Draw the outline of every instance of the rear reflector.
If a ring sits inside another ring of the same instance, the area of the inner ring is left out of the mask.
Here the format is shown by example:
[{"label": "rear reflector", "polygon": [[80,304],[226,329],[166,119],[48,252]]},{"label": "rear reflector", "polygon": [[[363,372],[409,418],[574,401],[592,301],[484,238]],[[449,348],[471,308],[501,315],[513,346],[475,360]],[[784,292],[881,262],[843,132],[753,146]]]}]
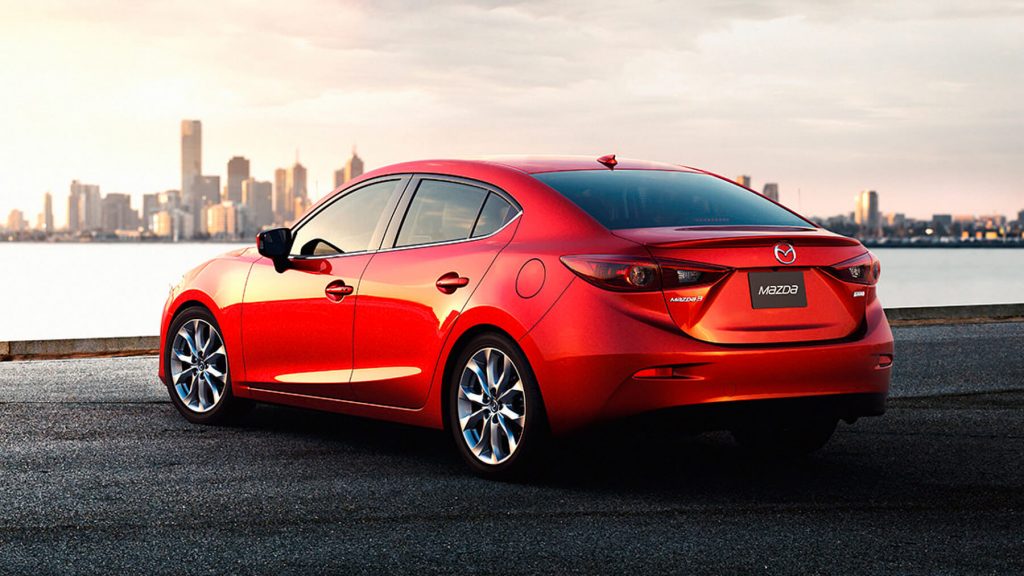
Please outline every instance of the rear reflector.
[{"label": "rear reflector", "polygon": [[702,363],[697,363],[693,364],[688,364],[672,366],[663,366],[643,369],[636,372],[632,377],[636,379],[689,379],[693,380],[700,379],[700,377],[688,373],[687,370],[703,365]]}]

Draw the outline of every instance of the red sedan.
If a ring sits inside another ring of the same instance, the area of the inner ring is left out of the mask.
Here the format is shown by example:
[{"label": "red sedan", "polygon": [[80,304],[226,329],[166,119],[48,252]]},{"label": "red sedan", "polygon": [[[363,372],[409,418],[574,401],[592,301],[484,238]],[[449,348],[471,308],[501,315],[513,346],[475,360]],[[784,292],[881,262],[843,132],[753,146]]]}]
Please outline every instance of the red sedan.
[{"label": "red sedan", "polygon": [[505,477],[525,470],[551,438],[597,422],[656,412],[674,411],[681,428],[729,429],[743,446],[775,452],[808,452],[825,444],[839,422],[884,413],[893,357],[893,339],[875,290],[880,264],[858,241],[831,233],[754,192],[700,169],[609,157],[515,157],[408,162],[376,170],[326,196],[292,227],[261,232],[256,246],[223,255],[191,270],[169,296],[162,318],[160,374],[178,411],[195,423],[217,423],[258,401],[340,412],[450,430],[461,455],[476,473]]}]

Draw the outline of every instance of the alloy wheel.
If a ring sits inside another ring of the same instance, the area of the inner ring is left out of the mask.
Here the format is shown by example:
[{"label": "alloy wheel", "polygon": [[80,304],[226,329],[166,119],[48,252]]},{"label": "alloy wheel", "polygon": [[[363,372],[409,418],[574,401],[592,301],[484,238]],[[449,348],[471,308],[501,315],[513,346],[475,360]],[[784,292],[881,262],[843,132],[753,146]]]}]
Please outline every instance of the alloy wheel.
[{"label": "alloy wheel", "polygon": [[224,394],[228,380],[228,366],[223,339],[215,327],[204,319],[191,319],[182,324],[172,342],[170,363],[172,383],[179,399],[188,410],[195,413],[205,413],[217,406]]},{"label": "alloy wheel", "polygon": [[511,358],[498,348],[482,348],[471,356],[463,369],[457,393],[457,409],[462,438],[473,455],[482,463],[492,465],[503,463],[515,453],[521,441],[526,424],[526,396],[519,372]]}]

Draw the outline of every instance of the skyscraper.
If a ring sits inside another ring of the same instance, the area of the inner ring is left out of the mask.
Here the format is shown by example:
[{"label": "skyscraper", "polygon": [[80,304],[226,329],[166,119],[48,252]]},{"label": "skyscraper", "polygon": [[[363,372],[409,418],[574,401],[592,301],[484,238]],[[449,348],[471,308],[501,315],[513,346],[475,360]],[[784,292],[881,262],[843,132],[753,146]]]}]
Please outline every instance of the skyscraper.
[{"label": "skyscraper", "polygon": [[213,176],[201,175],[194,178],[193,189],[193,197],[192,212],[195,225],[194,229],[197,234],[203,234],[207,232],[206,226],[207,220],[204,214],[205,210],[211,205],[218,204],[221,202],[220,186],[220,176]]},{"label": "skyscraper", "polygon": [[250,177],[250,160],[240,156],[235,156],[228,161],[227,168],[227,194],[226,200],[239,204],[242,202],[242,182]]},{"label": "skyscraper", "polygon": [[751,184],[751,177],[748,175],[739,175],[735,180],[735,182],[745,187],[750,188]]},{"label": "skyscraper", "polygon": [[99,186],[95,185],[84,184],[74,179],[71,184],[68,205],[68,230],[72,233],[99,230],[102,225],[102,207]]},{"label": "skyscraper", "polygon": [[287,178],[285,199],[286,221],[293,221],[299,214],[296,213],[296,201],[304,201],[308,198],[307,191],[307,170],[300,163],[296,162],[287,172]]},{"label": "skyscraper", "polygon": [[113,233],[119,230],[135,230],[138,226],[138,214],[131,208],[131,196],[127,194],[109,193],[102,199],[102,221],[101,228],[106,233]]},{"label": "skyscraper", "polygon": [[182,197],[185,205],[192,206],[194,200],[193,189],[195,179],[202,174],[202,129],[201,122],[197,120],[182,120],[181,125],[181,172],[182,176],[181,189]]},{"label": "skyscraper", "polygon": [[43,224],[42,229],[47,234],[51,234],[54,230],[54,221],[52,199],[52,195],[50,192],[46,192],[44,196]]},{"label": "skyscraper", "polygon": [[206,227],[210,236],[215,238],[230,239],[234,238],[238,235],[237,214],[238,216],[237,206],[232,201],[226,201],[208,206]]},{"label": "skyscraper", "polygon": [[272,201],[272,183],[259,181],[249,178],[242,182],[242,195],[245,212],[245,222],[243,228],[246,233],[254,233],[274,222],[274,217]]},{"label": "skyscraper", "polygon": [[288,213],[287,193],[288,171],[283,168],[277,168],[274,174],[274,183],[272,203],[275,223],[283,223],[289,220]]},{"label": "skyscraper", "polygon": [[6,227],[6,231],[13,233],[19,233],[27,229],[27,224],[25,221],[23,212],[20,210],[14,209],[9,212]]},{"label": "skyscraper", "polygon": [[346,163],[343,172],[343,179],[342,183],[346,183],[355,178],[357,178],[363,174],[364,166],[363,160],[358,155],[354,147],[353,148],[352,155]]},{"label": "skyscraper", "polygon": [[879,212],[879,204],[877,191],[871,190],[864,190],[856,197],[855,214],[855,221],[859,228],[860,232],[863,237],[877,237],[881,235],[881,220]]},{"label": "skyscraper", "polygon": [[778,185],[777,183],[765,183],[763,190],[763,196],[778,203],[779,198]]},{"label": "skyscraper", "polygon": [[159,195],[155,193],[151,194],[144,194],[142,200],[142,225],[147,230],[152,230],[152,216],[161,210]]}]

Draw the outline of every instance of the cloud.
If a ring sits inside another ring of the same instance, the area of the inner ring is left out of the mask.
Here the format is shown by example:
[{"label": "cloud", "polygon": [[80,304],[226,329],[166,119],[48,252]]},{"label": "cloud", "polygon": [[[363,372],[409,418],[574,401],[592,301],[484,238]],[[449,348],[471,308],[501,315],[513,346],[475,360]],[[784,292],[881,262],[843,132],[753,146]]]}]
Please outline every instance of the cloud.
[{"label": "cloud", "polygon": [[0,153],[26,168],[0,175],[2,189],[62,190],[72,177],[94,178],[113,190],[148,191],[176,186],[177,120],[200,116],[206,123],[208,165],[218,167],[237,152],[250,155],[263,173],[291,161],[295,148],[323,183],[355,140],[373,165],[415,157],[462,153],[537,152],[619,153],[701,165],[730,174],[741,171],[782,183],[783,196],[800,187],[805,210],[829,213],[844,209],[859,188],[879,188],[885,205],[912,213],[935,197],[969,211],[963,192],[978,189],[976,174],[986,174],[980,194],[1004,211],[1019,209],[1024,145],[1024,2],[911,2],[789,0],[677,2],[341,2],[297,0],[289,2],[38,2],[5,6],[0,31],[0,82],[17,87],[0,97],[0,127],[19,136],[17,144],[0,144]]}]

